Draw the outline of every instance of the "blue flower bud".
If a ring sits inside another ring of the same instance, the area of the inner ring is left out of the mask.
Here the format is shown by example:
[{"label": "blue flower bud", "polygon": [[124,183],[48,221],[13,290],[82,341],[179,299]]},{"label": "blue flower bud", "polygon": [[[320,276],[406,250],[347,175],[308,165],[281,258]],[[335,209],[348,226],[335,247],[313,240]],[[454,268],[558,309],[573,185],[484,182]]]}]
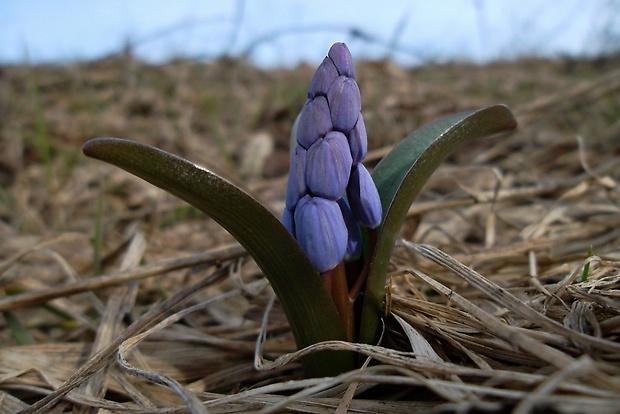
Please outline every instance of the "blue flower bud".
[{"label": "blue flower bud", "polygon": [[283,214],[280,221],[293,237],[295,237],[295,231],[294,218],[293,211],[287,208],[285,208],[283,212]]},{"label": "blue flower bud", "polygon": [[353,59],[349,50],[345,43],[340,42],[332,45],[328,53],[328,57],[333,61],[338,71],[339,75],[343,75],[351,78],[355,78],[355,71]]},{"label": "blue flower bud", "polygon": [[367,152],[367,134],[361,110],[361,100],[359,88],[354,79],[355,75],[353,60],[345,43],[335,43],[311,79],[308,91],[308,98],[297,120],[296,134],[297,146],[292,154],[287,187],[286,206],[281,219],[282,223],[297,240],[315,267],[321,272],[331,270],[343,260],[354,260],[360,257],[362,250],[362,236],[360,226],[376,227],[381,223],[382,209],[378,192],[367,169],[361,163]]},{"label": "blue flower bud", "polygon": [[322,137],[333,128],[332,124],[329,106],[325,97],[321,96],[317,96],[316,98],[307,100],[299,116],[297,130],[297,140],[298,144],[307,149],[318,139]]},{"label": "blue flower bud", "polygon": [[338,202],[341,209],[344,220],[348,233],[347,247],[344,259],[347,261],[352,261],[357,259],[361,256],[362,250],[362,236],[360,228],[349,206],[343,197]]},{"label": "blue flower bud", "polygon": [[366,157],[367,151],[367,135],[364,120],[362,114],[360,113],[356,122],[355,126],[347,136],[353,161],[353,166],[359,163]]},{"label": "blue flower bud", "polygon": [[317,197],[306,195],[299,202],[295,210],[294,219],[297,239],[300,245],[310,260],[320,273],[330,270],[337,266],[343,259],[347,248],[348,234],[341,210],[337,202]]},{"label": "blue flower bud", "polygon": [[293,210],[299,199],[308,193],[305,179],[305,175],[307,155],[307,151],[301,146],[297,146],[291,157],[287,184],[286,197],[286,208]]},{"label": "blue flower bud", "polygon": [[331,120],[335,129],[344,133],[348,133],[352,130],[356,123],[361,109],[361,101],[360,92],[357,83],[351,78],[344,76],[339,76],[332,84],[327,93],[327,98],[331,115]]},{"label": "blue flower bud", "polygon": [[323,138],[316,141],[308,150],[306,170],[306,184],[309,190],[312,194],[336,201],[344,195],[348,183],[352,165],[352,159],[348,143],[345,135],[340,132],[335,131],[331,131]]},{"label": "blue flower bud", "polygon": [[363,164],[360,163],[352,169],[349,184],[347,188],[347,197],[352,211],[358,222],[362,225],[372,228],[376,227],[380,224],[382,217],[382,208],[380,198],[376,187],[368,171]]},{"label": "blue flower bud", "polygon": [[308,90],[307,97],[311,99],[317,96],[326,96],[329,88],[333,82],[339,75],[338,71],[333,61],[326,56],[315,72],[310,82]]}]

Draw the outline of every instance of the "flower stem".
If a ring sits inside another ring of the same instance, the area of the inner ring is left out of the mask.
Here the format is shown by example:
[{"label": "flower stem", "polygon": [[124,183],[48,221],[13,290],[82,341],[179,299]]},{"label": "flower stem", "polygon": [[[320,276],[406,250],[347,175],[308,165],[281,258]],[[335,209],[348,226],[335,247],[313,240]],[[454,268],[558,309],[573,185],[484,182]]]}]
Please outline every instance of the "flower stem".
[{"label": "flower stem", "polygon": [[333,287],[333,269],[325,272],[321,273],[321,278],[331,298],[332,295]]},{"label": "flower stem", "polygon": [[344,326],[347,338],[350,341],[354,341],[354,334],[355,330],[353,306],[353,301],[350,299],[344,261],[343,261],[334,269],[333,290],[332,294],[335,304]]},{"label": "flower stem", "polygon": [[344,260],[333,269],[322,273],[321,276],[333,300],[345,330],[347,340],[352,341],[354,340],[355,325],[354,321],[353,302],[349,296],[349,291],[345,269]]}]

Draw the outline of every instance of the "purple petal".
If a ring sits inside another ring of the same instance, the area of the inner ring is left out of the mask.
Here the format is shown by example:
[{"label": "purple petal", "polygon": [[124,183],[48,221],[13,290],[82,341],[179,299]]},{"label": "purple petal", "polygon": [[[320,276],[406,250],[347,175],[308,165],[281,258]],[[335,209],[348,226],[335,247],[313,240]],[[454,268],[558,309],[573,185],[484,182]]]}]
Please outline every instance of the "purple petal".
[{"label": "purple petal", "polygon": [[286,208],[293,210],[299,199],[308,193],[305,180],[305,175],[307,155],[307,151],[301,146],[297,146],[291,157],[287,184],[286,197]]},{"label": "purple petal", "polygon": [[317,197],[306,195],[301,199],[296,208],[294,218],[298,242],[318,271],[323,272],[332,269],[342,261],[346,252],[348,236],[347,229],[340,208],[336,202]]},{"label": "purple petal", "polygon": [[294,220],[293,211],[287,208],[285,208],[282,215],[281,220],[280,220],[283,225],[289,232],[294,238],[295,236],[295,227]]},{"label": "purple petal", "polygon": [[332,84],[327,93],[327,98],[331,115],[331,120],[335,129],[346,134],[350,132],[356,124],[361,108],[361,101],[360,92],[357,83],[352,79],[345,76],[339,76]]},{"label": "purple petal", "polygon": [[355,78],[355,71],[353,59],[349,50],[345,43],[340,42],[332,45],[328,53],[328,57],[333,61],[337,69],[339,74],[352,78]]},{"label": "purple petal", "polygon": [[349,206],[343,197],[338,201],[348,232],[348,236],[347,247],[345,255],[345,261],[353,261],[359,258],[362,252],[362,237],[360,228]]},{"label": "purple petal", "polygon": [[354,165],[358,164],[366,157],[367,151],[367,135],[364,120],[362,114],[360,113],[356,122],[355,126],[347,136],[350,147],[351,152]]},{"label": "purple petal", "polygon": [[330,86],[339,75],[338,71],[333,61],[326,56],[315,72],[310,82],[307,96],[312,99],[320,95],[325,97]]},{"label": "purple petal", "polygon": [[363,164],[358,164],[351,172],[351,176],[347,191],[348,202],[354,215],[360,224],[372,228],[376,227],[380,224],[382,217],[382,210],[380,198],[374,182],[368,171]]},{"label": "purple petal", "polygon": [[297,140],[298,144],[307,149],[318,139],[322,137],[332,129],[332,125],[330,112],[327,100],[322,95],[315,98],[307,100],[299,116],[297,127]]},{"label": "purple petal", "polygon": [[352,165],[352,159],[348,143],[346,137],[341,132],[333,131],[327,134],[324,138],[318,140],[309,148],[306,169],[306,183],[309,190],[312,194],[336,201],[344,195],[348,183]]}]

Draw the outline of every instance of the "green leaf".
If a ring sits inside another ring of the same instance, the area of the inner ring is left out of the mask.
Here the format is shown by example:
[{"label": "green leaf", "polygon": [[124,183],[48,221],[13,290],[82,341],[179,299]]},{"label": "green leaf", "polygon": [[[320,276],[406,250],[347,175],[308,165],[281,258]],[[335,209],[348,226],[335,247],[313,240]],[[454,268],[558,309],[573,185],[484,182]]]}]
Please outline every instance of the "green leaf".
[{"label": "green leaf", "polygon": [[383,310],[384,287],[386,280],[386,273],[394,244],[408,210],[426,182],[439,165],[444,161],[451,152],[461,145],[481,137],[514,129],[517,124],[512,112],[505,105],[494,105],[475,111],[464,112],[443,118],[413,132],[394,148],[375,168],[372,175],[379,192],[383,208],[383,222],[379,230],[376,248],[370,260],[369,271],[364,300],[360,338],[361,342],[370,343],[376,340],[380,317]]},{"label": "green leaf", "polygon": [[[229,181],[202,167],[154,147],[128,140],[112,138],[97,138],[87,142],[83,149],[84,155],[111,163],[175,195],[207,214],[232,234],[249,252],[270,282],[286,313],[299,349],[324,340],[346,340],[346,335],[334,304],[315,269],[297,242],[281,224],[278,219],[253,197]],[[355,367],[354,355],[331,352],[319,352],[308,356],[303,361],[306,374],[310,376],[334,375]]]}]

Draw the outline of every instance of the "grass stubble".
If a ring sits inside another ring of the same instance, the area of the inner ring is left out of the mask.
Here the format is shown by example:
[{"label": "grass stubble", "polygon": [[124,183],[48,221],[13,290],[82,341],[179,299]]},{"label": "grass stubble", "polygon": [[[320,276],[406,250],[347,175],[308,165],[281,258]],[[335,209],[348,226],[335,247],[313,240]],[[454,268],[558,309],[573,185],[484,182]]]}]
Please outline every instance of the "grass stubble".
[{"label": "grass stubble", "polygon": [[[394,143],[416,128],[443,115],[500,102],[510,105],[517,117],[520,129],[512,135],[485,139],[459,150],[435,173],[410,211],[389,268],[384,332],[380,345],[328,342],[297,351],[281,309],[255,264],[224,230],[178,200],[117,169],[79,156],[82,142],[94,136],[117,136],[146,142],[239,178],[276,212],[283,206],[290,126],[303,101],[311,66],[262,72],[240,61],[220,60],[209,64],[181,61],[152,67],[127,57],[64,66],[0,67],[0,289],[0,413],[27,412],[121,413],[242,412],[467,412],[616,412],[620,402],[620,77],[617,58],[588,61],[527,59],[480,66],[454,64],[405,69],[388,62],[360,62],[358,75],[371,149],[366,161],[371,168]],[[356,351],[365,367],[330,379],[303,379],[299,356],[324,349]]]}]

